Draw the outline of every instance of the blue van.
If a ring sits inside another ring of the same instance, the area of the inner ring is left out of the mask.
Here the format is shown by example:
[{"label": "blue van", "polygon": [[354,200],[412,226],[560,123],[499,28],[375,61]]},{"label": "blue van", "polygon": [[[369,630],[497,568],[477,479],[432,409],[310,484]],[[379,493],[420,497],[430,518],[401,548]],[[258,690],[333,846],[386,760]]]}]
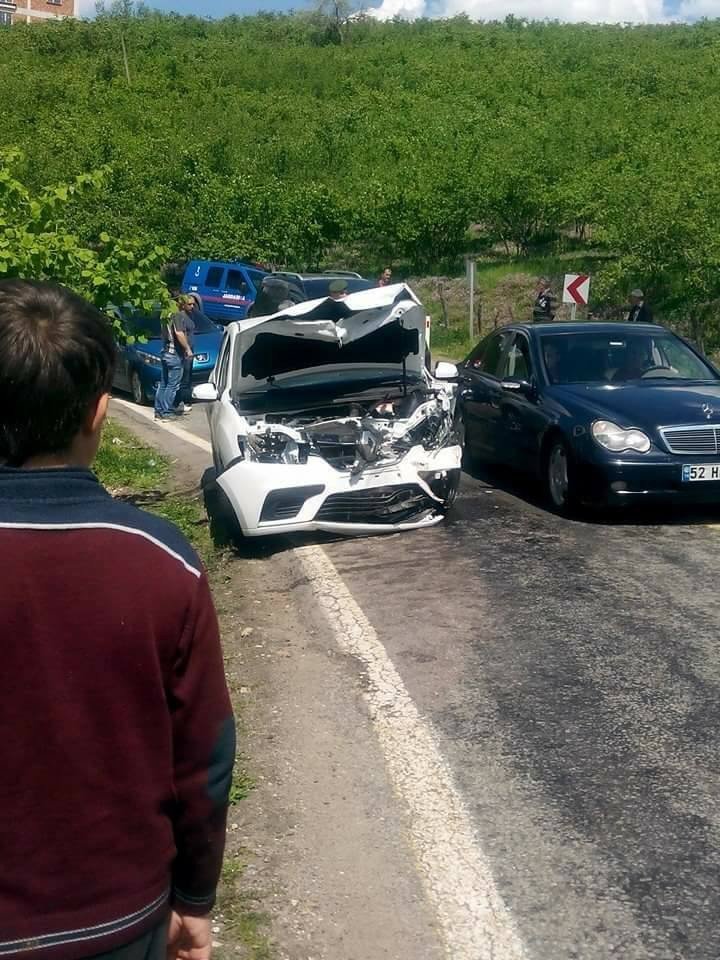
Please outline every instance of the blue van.
[{"label": "blue van", "polygon": [[198,293],[202,299],[206,315],[221,324],[225,325],[233,321],[243,319],[252,304],[255,300],[263,278],[268,272],[256,266],[242,261],[222,261],[192,260],[187,266],[181,286],[181,293]]}]

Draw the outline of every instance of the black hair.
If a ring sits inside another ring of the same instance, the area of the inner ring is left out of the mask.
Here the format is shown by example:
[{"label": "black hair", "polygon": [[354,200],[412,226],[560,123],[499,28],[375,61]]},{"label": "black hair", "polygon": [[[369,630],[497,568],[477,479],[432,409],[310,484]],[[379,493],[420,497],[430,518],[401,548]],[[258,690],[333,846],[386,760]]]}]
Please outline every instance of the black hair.
[{"label": "black hair", "polygon": [[100,311],[69,289],[54,283],[19,280],[0,281],[0,460],[17,467],[33,456],[61,453],[69,449],[92,405],[111,386],[115,356],[115,344],[110,324]]}]

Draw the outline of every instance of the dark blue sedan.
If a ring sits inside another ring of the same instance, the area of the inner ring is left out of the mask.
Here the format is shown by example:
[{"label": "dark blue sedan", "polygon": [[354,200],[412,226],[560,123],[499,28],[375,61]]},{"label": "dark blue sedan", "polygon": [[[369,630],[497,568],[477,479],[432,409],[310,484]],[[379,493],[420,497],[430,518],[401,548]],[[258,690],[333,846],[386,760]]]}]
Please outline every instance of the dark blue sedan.
[{"label": "dark blue sedan", "polygon": [[[119,347],[113,382],[114,388],[131,393],[137,404],[153,404],[156,387],[161,376],[161,363],[160,356],[162,347],[161,323],[159,316],[145,317],[136,315],[131,318],[124,317],[126,330],[136,340]],[[192,384],[207,382],[215,365],[224,333],[223,329],[204,315],[195,314],[194,354]]]},{"label": "dark blue sedan", "polygon": [[[635,324],[553,324],[505,326],[486,337],[457,368],[459,383],[458,415],[468,460],[504,464],[539,477],[551,506],[565,512],[578,502],[624,504],[654,497],[720,502],[720,372],[687,342],[660,326]],[[436,375],[448,377],[456,371],[442,363]]]}]

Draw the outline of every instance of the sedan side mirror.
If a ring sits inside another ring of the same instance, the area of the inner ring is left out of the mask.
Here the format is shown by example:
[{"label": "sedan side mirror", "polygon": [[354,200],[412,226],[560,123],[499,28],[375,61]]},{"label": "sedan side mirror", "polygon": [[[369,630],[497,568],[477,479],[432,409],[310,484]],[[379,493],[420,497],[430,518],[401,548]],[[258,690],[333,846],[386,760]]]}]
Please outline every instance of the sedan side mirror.
[{"label": "sedan side mirror", "polygon": [[456,365],[452,363],[444,361],[439,361],[436,365],[434,372],[435,379],[448,380],[454,379],[458,377],[458,369]]},{"label": "sedan side mirror", "polygon": [[535,388],[534,384],[526,380],[509,378],[502,381],[501,384],[502,389],[512,392],[519,393],[529,398],[533,397],[535,394]]},{"label": "sedan side mirror", "polygon": [[201,401],[216,401],[218,397],[217,389],[214,383],[207,382],[205,383],[200,383],[193,388],[192,394],[194,399]]}]

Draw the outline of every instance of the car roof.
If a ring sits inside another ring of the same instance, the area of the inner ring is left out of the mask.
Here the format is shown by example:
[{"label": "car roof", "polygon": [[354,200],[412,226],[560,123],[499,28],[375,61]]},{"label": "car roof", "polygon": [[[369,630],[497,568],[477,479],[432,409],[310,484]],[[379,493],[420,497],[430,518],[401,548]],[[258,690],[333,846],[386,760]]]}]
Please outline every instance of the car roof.
[{"label": "car roof", "polygon": [[276,275],[283,276],[295,277],[301,280],[309,280],[314,279],[331,280],[335,278],[340,279],[365,279],[361,275],[347,271],[328,271],[320,273],[302,273],[291,271],[275,271]]},{"label": "car roof", "polygon": [[191,264],[205,264],[228,267],[235,267],[240,266],[255,270],[264,273],[269,273],[266,269],[254,263],[238,259],[217,260],[213,259],[196,258],[188,261],[188,266]]},{"label": "car roof", "polygon": [[555,321],[557,322],[513,324],[501,329],[523,330],[528,333],[534,331],[539,334],[552,332],[571,333],[617,333],[622,330],[630,329],[657,332],[668,332],[663,326],[656,324],[651,324],[620,322],[598,322],[594,321],[578,322],[571,322]]}]

